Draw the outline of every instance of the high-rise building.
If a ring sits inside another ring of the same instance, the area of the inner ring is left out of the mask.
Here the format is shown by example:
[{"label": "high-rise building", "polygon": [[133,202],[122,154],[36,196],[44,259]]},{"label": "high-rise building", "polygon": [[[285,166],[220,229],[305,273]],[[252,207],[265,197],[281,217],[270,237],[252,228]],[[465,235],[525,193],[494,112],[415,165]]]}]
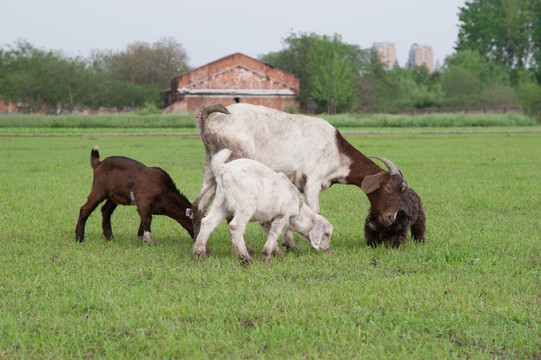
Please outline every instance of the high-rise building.
[{"label": "high-rise building", "polygon": [[396,60],[396,49],[394,43],[388,42],[379,42],[373,44],[373,49],[377,51],[380,59],[385,65],[386,69],[391,69],[394,67]]},{"label": "high-rise building", "polygon": [[434,70],[433,55],[433,51],[431,46],[425,45],[420,45],[416,43],[411,46],[409,54],[409,58],[410,66],[420,66],[425,65],[428,69],[431,74]]}]

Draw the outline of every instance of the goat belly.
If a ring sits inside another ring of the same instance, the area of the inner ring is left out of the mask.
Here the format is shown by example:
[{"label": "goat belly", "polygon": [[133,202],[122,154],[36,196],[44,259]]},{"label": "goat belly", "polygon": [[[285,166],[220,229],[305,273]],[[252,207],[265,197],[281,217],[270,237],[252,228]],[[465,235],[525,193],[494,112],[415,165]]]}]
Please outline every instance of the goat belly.
[{"label": "goat belly", "polygon": [[117,193],[111,192],[110,191],[108,198],[109,198],[115,203],[118,205],[130,205],[134,203],[130,198]]}]

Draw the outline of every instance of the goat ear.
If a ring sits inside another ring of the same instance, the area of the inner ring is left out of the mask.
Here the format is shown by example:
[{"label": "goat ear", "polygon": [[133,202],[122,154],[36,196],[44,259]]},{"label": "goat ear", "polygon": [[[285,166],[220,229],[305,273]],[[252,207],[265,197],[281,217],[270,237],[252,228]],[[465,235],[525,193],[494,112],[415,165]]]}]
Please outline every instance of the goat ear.
[{"label": "goat ear", "polygon": [[324,232],[324,224],[323,224],[317,220],[316,222],[311,230],[310,229],[309,236],[309,240],[311,244],[316,250],[320,250],[320,245]]},{"label": "goat ear", "polygon": [[186,211],[186,215],[188,218],[193,220],[193,218],[194,212],[192,208],[187,208]]},{"label": "goat ear", "polygon": [[380,187],[381,183],[383,180],[384,173],[378,173],[380,174],[366,176],[361,185],[361,188],[365,194],[368,194],[374,191]]}]

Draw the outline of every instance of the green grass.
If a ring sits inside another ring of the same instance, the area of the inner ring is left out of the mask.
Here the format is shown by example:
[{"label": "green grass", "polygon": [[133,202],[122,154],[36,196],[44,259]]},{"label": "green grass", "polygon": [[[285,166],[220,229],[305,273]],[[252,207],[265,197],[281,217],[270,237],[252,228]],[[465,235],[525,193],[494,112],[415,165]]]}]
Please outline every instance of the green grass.
[{"label": "green grass", "polygon": [[33,114],[31,115],[21,114],[0,115],[0,128],[8,127],[17,128],[121,128],[175,128],[182,127],[195,128],[194,114],[153,114],[149,115],[127,114],[101,115],[85,116],[87,115],[69,115],[47,116]]},{"label": "green grass", "polygon": [[[43,133],[99,133],[115,131],[132,133],[197,131],[193,114],[152,114],[148,115],[128,114],[86,116],[78,115],[68,115],[50,116],[16,114],[12,115],[0,115],[0,134]],[[475,128],[528,127],[537,126],[536,119],[518,114],[510,113],[505,115],[467,115],[463,114],[453,115],[431,115],[415,116],[382,114],[370,115],[343,114],[335,115],[317,115],[327,120],[335,127],[345,129],[386,129],[390,128],[402,130],[411,128],[415,129],[420,128]]]},{"label": "green grass", "polygon": [[[249,268],[240,266],[234,256],[226,225],[221,225],[209,239],[214,254],[201,263],[191,256],[191,239],[171,218],[154,216],[153,233],[157,247],[142,245],[137,238],[138,217],[134,207],[119,207],[113,216],[114,241],[106,242],[102,236],[99,209],[88,219],[85,242],[76,244],[74,232],[78,211],[91,188],[90,148],[99,144],[102,157],[117,155],[131,156],[146,164],[164,168],[191,201],[198,194],[205,154],[199,137],[102,137],[80,136],[58,137],[1,137],[0,143],[0,358],[239,358],[370,359],[391,358],[412,359],[467,358],[538,359],[541,355],[540,323],[541,307],[541,180],[540,134],[406,134],[346,135],[347,140],[366,154],[391,158],[403,171],[410,186],[422,196],[427,216],[427,243],[419,246],[410,241],[398,250],[365,247],[361,228],[369,205],[365,195],[356,187],[337,185],[321,194],[322,212],[335,226],[330,253],[313,252],[306,240],[295,237],[301,251],[265,264],[256,258]],[[256,224],[249,225],[245,240],[259,251],[266,240]]]},{"label": "green grass", "polygon": [[503,115],[447,114],[431,115],[420,115],[416,116],[383,114],[361,115],[351,114],[328,115],[321,116],[338,128],[357,127],[379,127],[410,128],[423,127],[430,128],[441,127],[445,128],[468,127],[484,127],[535,126],[537,121],[534,118],[519,114],[511,113]]}]

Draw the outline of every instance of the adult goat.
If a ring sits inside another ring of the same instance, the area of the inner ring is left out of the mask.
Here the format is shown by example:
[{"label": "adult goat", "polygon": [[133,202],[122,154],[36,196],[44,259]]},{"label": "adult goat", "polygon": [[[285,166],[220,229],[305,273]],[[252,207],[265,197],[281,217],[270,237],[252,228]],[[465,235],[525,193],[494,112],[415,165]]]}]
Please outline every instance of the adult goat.
[{"label": "adult goat", "polygon": [[[306,203],[315,212],[320,213],[319,200],[319,193],[335,184],[352,184],[360,187],[369,199],[372,211],[378,222],[385,227],[394,221],[407,185],[401,172],[391,161],[381,158],[390,171],[385,171],[345,140],[338,130],[322,119],[301,115],[294,115],[265,107],[241,103],[234,104],[227,107],[215,102],[201,105],[196,114],[196,122],[205,147],[206,155],[201,191],[193,204],[194,233],[196,238],[201,225],[201,220],[215,194],[216,184],[210,166],[212,156],[224,148],[232,150],[230,161],[237,158],[248,158],[261,162],[277,172],[284,173],[299,190],[305,194]],[[291,231],[287,231],[283,239],[283,245],[290,250],[297,251]],[[209,119],[209,114],[219,113]]]}]

